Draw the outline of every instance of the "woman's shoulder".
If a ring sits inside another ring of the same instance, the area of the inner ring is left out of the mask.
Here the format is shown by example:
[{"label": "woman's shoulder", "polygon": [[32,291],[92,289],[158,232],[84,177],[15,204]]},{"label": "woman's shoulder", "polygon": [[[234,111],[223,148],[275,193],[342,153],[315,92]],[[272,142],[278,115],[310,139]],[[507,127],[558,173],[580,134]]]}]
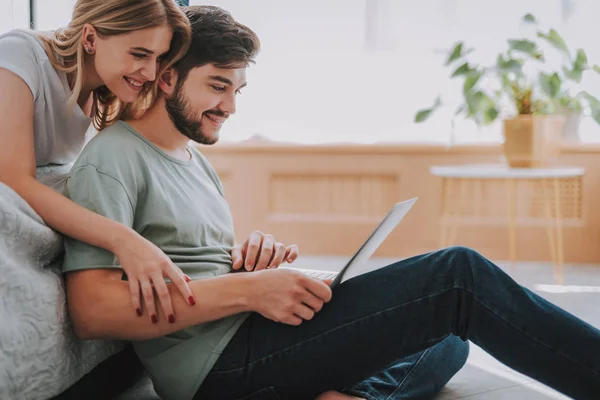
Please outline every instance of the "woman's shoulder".
[{"label": "woman's shoulder", "polygon": [[22,29],[16,29],[0,35],[0,67],[12,72],[21,78],[29,87],[35,99],[37,99],[40,92],[42,77],[48,74],[48,68],[51,68],[51,64],[47,62],[48,58],[41,40],[35,31],[30,31]]},{"label": "woman's shoulder", "polygon": [[41,38],[39,33],[33,30],[21,29],[14,29],[0,35],[0,50],[3,56],[11,55],[16,56],[19,54],[27,53],[33,56],[40,61],[40,58],[48,58]]}]

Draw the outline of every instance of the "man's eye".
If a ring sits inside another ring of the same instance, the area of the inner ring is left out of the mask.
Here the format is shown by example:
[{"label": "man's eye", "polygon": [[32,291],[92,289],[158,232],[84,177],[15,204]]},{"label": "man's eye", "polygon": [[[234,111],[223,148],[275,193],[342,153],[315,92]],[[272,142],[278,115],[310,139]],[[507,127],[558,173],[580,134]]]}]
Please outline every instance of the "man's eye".
[{"label": "man's eye", "polygon": [[134,58],[139,59],[144,59],[148,56],[145,54],[135,53],[131,53]]},{"label": "man's eye", "polygon": [[219,92],[224,92],[226,88],[224,87],[219,86],[211,85],[213,89]]}]

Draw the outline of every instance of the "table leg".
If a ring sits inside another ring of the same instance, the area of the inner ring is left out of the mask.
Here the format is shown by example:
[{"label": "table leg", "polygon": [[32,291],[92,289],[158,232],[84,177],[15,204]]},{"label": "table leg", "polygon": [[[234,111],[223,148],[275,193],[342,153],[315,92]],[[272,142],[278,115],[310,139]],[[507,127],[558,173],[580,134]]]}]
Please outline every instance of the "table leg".
[{"label": "table leg", "polygon": [[552,204],[552,195],[553,191],[552,186],[550,181],[544,179],[542,182],[542,200],[544,204],[545,213],[546,219],[546,228],[548,236],[549,244],[549,248],[553,267],[556,271],[557,262],[556,251],[556,244],[554,234],[554,223],[551,210]]},{"label": "table leg", "polygon": [[442,178],[442,187],[441,210],[441,229],[440,248],[444,248],[447,247],[448,225],[448,217],[449,219],[448,210],[448,204],[450,197],[449,193],[451,186],[452,182],[452,178]]},{"label": "table leg", "polygon": [[460,216],[463,208],[464,200],[466,196],[468,180],[466,179],[460,179],[460,191],[459,200],[456,204],[454,212],[454,223],[451,227],[451,229],[449,233],[449,237],[448,246],[452,245],[455,241],[458,233],[459,223]]},{"label": "table leg", "polygon": [[516,261],[516,198],[515,181],[512,179],[508,179],[507,183],[508,193],[508,201],[509,223],[509,248],[510,270],[511,274],[513,273]]},{"label": "table leg", "polygon": [[554,178],[554,196],[556,231],[556,235],[557,253],[556,251],[557,261],[555,271],[555,279],[558,284],[564,284],[564,252],[562,232],[562,222],[560,198],[560,188],[559,184],[560,182],[558,178]]}]

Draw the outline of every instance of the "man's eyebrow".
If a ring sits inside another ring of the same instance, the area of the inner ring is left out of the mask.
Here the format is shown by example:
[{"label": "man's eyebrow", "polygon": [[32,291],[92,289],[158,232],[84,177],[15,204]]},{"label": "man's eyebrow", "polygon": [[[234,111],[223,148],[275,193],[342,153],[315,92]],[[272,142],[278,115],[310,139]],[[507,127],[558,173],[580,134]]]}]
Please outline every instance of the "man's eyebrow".
[{"label": "man's eyebrow", "polygon": [[[232,86],[233,84],[233,82],[227,78],[226,78],[222,76],[214,75],[216,76],[209,76],[210,79]],[[247,84],[247,82],[243,83],[238,89],[238,90],[246,86]]]},{"label": "man's eyebrow", "polygon": [[226,84],[231,86],[233,85],[232,81],[222,76],[210,76],[208,77],[212,80],[215,80]]}]

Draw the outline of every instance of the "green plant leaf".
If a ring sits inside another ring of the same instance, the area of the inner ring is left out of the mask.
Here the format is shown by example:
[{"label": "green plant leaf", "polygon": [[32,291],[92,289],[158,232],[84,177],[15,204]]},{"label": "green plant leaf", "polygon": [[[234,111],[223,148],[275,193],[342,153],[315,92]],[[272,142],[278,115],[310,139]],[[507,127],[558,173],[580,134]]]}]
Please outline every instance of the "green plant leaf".
[{"label": "green plant leaf", "polygon": [[572,70],[567,69],[566,67],[562,67],[563,73],[567,78],[575,82],[580,83],[582,76],[582,71],[575,68]]},{"label": "green plant leaf", "polygon": [[455,70],[451,76],[452,77],[450,78],[468,74],[473,69],[467,64],[469,63],[464,63]]},{"label": "green plant leaf", "polygon": [[589,69],[588,61],[586,53],[583,49],[578,49],[576,55],[575,59],[572,66],[572,69],[568,69],[567,67],[562,67],[562,71],[567,78],[578,83],[582,82],[581,81],[583,72]]},{"label": "green plant leaf", "polygon": [[599,74],[600,74],[600,66],[596,65],[595,65],[592,67],[595,72]]},{"label": "green plant leaf", "polygon": [[561,80],[557,73],[553,73],[551,76],[543,72],[540,72],[539,77],[541,87],[543,92],[551,98],[554,99],[560,91],[561,84]]},{"label": "green plant leaf", "polygon": [[483,112],[483,119],[485,124],[489,124],[495,121],[499,114],[498,110],[494,107],[490,107]]},{"label": "green plant leaf", "polygon": [[523,21],[527,23],[533,23],[533,24],[537,23],[536,19],[535,18],[531,13],[527,13],[523,18]]},{"label": "green plant leaf", "polygon": [[584,50],[580,48],[580,49],[577,50],[576,57],[574,64],[579,65],[582,69],[586,69],[589,68],[588,63],[588,59],[586,54]]},{"label": "green plant leaf", "polygon": [[600,123],[600,100],[599,100],[595,97],[584,91],[580,93],[587,101],[590,109],[591,116],[599,125]]},{"label": "green plant leaf", "polygon": [[504,58],[503,55],[498,55],[496,63],[497,68],[502,72],[513,72],[517,73],[521,71],[524,64],[522,60],[510,58]]},{"label": "green plant leaf", "polygon": [[476,70],[472,70],[467,74],[463,87],[463,92],[465,93],[470,91],[475,86],[482,76],[482,73]]},{"label": "green plant leaf", "polygon": [[520,40],[508,40],[509,45],[512,50],[521,52],[529,55],[535,58],[539,57],[540,52],[538,51],[536,43],[525,39]]},{"label": "green plant leaf", "polygon": [[450,54],[445,64],[445,66],[447,66],[462,57],[463,46],[464,46],[463,42],[458,42],[453,49]]},{"label": "green plant leaf", "polygon": [[560,51],[570,59],[570,55],[567,47],[565,42],[562,38],[554,29],[550,29],[549,33],[545,34],[539,31],[537,36],[544,39],[549,43]]},{"label": "green plant leaf", "polygon": [[468,114],[469,116],[479,114],[485,112],[487,109],[496,107],[496,104],[493,99],[488,96],[488,95],[481,91],[474,92],[469,92],[465,94],[465,97],[467,105]]},{"label": "green plant leaf", "polygon": [[434,111],[434,109],[424,109],[418,111],[415,117],[415,122],[417,123],[421,123],[427,120],[431,115]]},{"label": "green plant leaf", "polygon": [[420,110],[416,113],[415,117],[415,121],[416,123],[420,123],[425,121],[432,115],[434,111],[441,107],[442,102],[441,101],[441,96],[438,95],[435,100],[433,106],[430,108]]}]

